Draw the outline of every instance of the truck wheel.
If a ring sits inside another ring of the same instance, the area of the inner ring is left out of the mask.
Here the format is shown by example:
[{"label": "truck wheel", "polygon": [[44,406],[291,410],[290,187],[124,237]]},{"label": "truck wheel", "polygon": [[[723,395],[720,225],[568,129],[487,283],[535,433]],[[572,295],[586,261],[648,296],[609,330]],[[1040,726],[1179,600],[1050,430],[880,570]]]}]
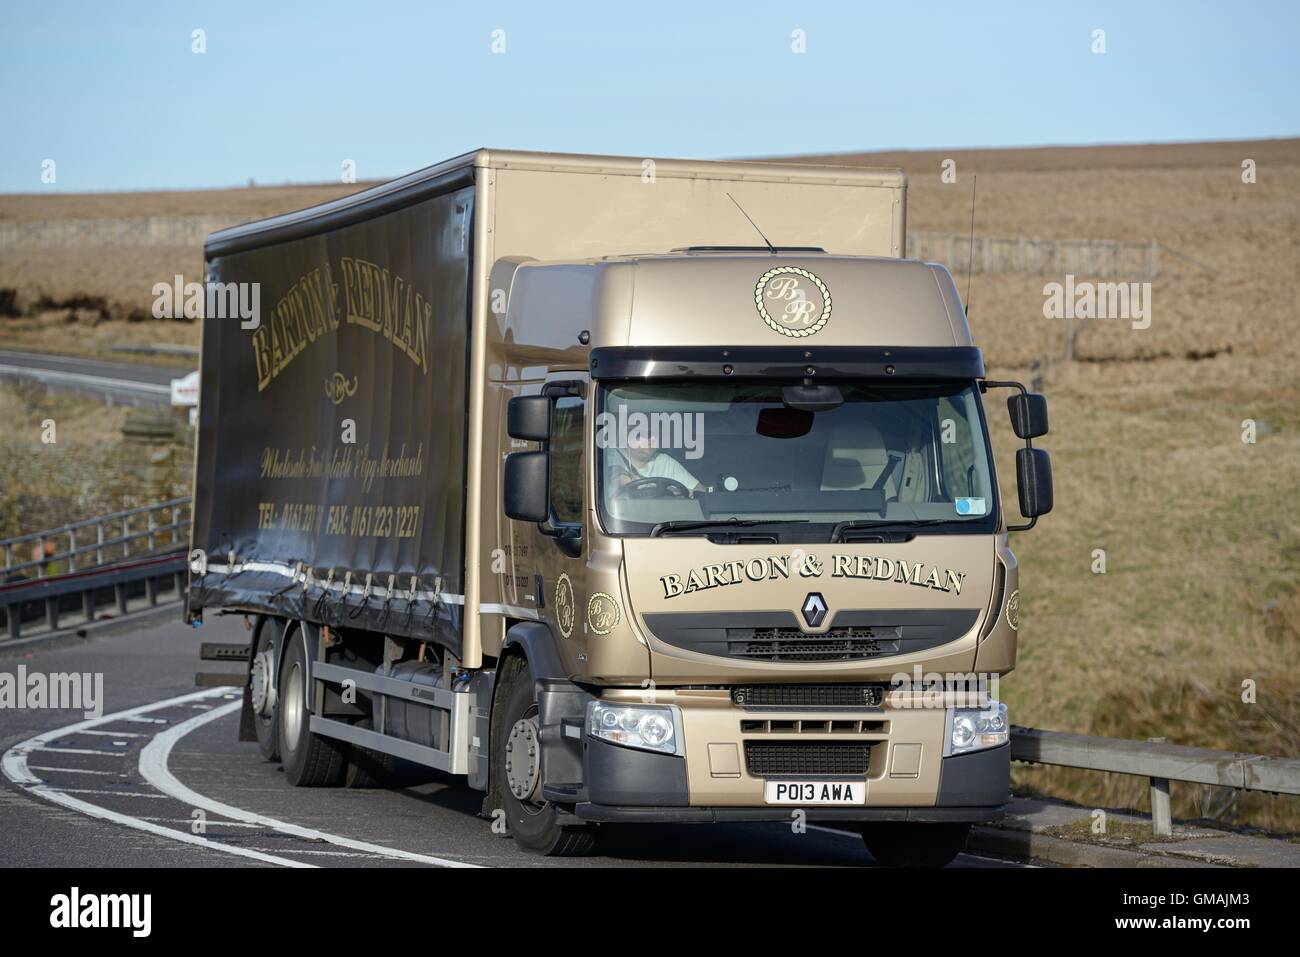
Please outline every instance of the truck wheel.
[{"label": "truck wheel", "polygon": [[341,782],[346,764],[346,744],[310,732],[310,690],[307,679],[308,665],[299,629],[295,628],[286,634],[279,684],[279,742],[285,775],[292,785],[308,787],[335,786]]},{"label": "truck wheel", "polygon": [[867,849],[879,864],[886,867],[905,868],[941,868],[950,863],[963,849],[971,827],[970,823],[941,823],[925,824],[898,822],[862,824],[861,831]]},{"label": "truck wheel", "polygon": [[[348,750],[347,765],[344,780],[344,787],[351,789],[379,788],[387,786],[393,775],[393,765],[395,760],[393,756],[355,745],[351,745]],[[372,730],[372,719],[363,719],[354,726],[367,730]]]},{"label": "truck wheel", "polygon": [[549,856],[580,856],[589,852],[595,844],[595,835],[589,827],[558,824],[556,807],[542,798],[540,747],[533,679],[526,662],[517,657],[504,660],[492,723],[493,744],[491,754],[492,793],[497,796],[506,815],[510,832],[519,845],[529,850]]},{"label": "truck wheel", "polygon": [[260,752],[267,761],[276,761],[280,760],[279,741],[278,690],[276,686],[275,673],[276,638],[282,637],[284,629],[283,621],[265,617],[258,632],[250,668],[249,683],[253,720]]}]

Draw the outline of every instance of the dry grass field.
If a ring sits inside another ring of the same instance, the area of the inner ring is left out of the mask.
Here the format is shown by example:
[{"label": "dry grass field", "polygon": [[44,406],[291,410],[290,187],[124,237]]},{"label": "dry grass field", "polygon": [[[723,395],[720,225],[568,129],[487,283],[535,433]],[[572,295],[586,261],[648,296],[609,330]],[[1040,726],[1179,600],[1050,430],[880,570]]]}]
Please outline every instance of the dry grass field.
[{"label": "dry grass field", "polygon": [[[972,320],[992,377],[1040,377],[1051,404],[1052,434],[1040,443],[1053,454],[1057,508],[1032,531],[1012,536],[1021,563],[1022,621],[1019,668],[1002,686],[1017,724],[1290,756],[1300,755],[1300,377],[1300,310],[1294,284],[1300,273],[1300,139],[1262,142],[873,154],[822,158],[836,164],[902,166],[909,175],[909,229],[965,234],[969,227],[971,175],[978,174],[977,235],[1154,240],[1161,245],[1162,273],[1151,285],[1151,327],[1138,331],[1122,320],[1093,320],[1078,327],[1076,361],[1061,363],[1068,323],[1043,317],[1044,284],[1064,276],[977,274],[972,278]],[[153,281],[199,268],[199,250],[114,250],[0,251],[0,286],[19,289],[21,301],[102,296],[113,319],[82,322],[66,307],[0,321],[0,342],[60,350],[73,341],[96,351],[113,341],[197,341],[194,328],[182,323],[126,322],[121,318],[146,302]],[[0,196],[0,219],[230,212],[233,220],[270,214],[342,194],[347,186],[56,197]],[[1300,800],[1206,791],[1174,784],[1176,815],[1300,831]],[[1145,781],[1020,767],[1018,784],[1095,806],[1147,807]],[[1013,441],[998,401],[990,402],[1005,495],[1014,502]],[[958,183],[941,183],[941,161],[956,159]],[[1241,162],[1257,163],[1257,183],[1242,183]],[[1242,442],[1244,419],[1256,423],[1256,442]]]}]

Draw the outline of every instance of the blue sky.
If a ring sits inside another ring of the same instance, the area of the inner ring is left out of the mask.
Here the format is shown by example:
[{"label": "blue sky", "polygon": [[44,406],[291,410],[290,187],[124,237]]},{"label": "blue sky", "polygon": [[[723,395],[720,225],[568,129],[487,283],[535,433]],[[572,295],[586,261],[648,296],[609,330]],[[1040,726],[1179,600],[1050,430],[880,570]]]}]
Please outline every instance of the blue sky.
[{"label": "blue sky", "polygon": [[[732,157],[853,150],[1252,138],[1300,135],[1300,2],[965,3],[665,2],[548,3],[260,2],[39,2],[5,3],[0,21],[0,192],[198,187],[338,180],[342,161],[355,160],[358,178],[392,177],[478,146],[657,156]],[[1106,53],[1090,52],[1094,29],[1106,30]],[[56,184],[41,183],[41,163],[56,161]],[[205,30],[206,54],[191,52],[194,29]],[[790,50],[795,29],[806,32],[806,54]],[[505,31],[505,54],[491,52],[492,32]]]}]

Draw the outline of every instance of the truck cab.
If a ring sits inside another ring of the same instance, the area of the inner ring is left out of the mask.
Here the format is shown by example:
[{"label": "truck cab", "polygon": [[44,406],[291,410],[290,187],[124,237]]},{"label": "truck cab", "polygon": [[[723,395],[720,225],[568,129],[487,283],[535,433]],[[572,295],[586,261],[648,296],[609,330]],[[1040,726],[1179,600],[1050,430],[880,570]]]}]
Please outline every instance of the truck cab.
[{"label": "truck cab", "polygon": [[998,818],[1009,791],[1009,723],[996,681],[1015,666],[1019,612],[1018,572],[990,443],[984,399],[989,388],[1012,385],[1011,422],[1026,445],[1018,460],[1021,511],[1031,522],[1051,508],[1050,466],[1031,440],[1046,431],[1046,405],[1014,383],[990,383],[949,272],[939,264],[763,247],[683,249],[664,254],[514,265],[495,366],[506,393],[498,453],[504,522],[500,528],[511,604],[536,612],[507,630],[504,651],[548,643],[558,660],[541,680],[537,713],[511,718],[508,733],[545,741],[531,761],[512,753],[504,796],[512,826],[544,849],[591,822],[813,820],[859,827],[877,859],[928,863],[953,856],[971,823]]}]

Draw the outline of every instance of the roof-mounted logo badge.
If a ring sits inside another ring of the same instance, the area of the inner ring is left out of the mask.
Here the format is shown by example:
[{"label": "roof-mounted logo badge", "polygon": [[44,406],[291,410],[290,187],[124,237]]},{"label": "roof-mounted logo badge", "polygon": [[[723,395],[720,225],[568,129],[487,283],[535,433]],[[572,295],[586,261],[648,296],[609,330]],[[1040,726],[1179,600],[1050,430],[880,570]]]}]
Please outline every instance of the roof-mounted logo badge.
[{"label": "roof-mounted logo badge", "polygon": [[826,284],[816,275],[805,269],[793,266],[781,266],[766,271],[757,282],[754,295],[757,310],[767,325],[776,332],[792,338],[800,338],[813,335],[825,326],[831,316],[832,300]]}]

